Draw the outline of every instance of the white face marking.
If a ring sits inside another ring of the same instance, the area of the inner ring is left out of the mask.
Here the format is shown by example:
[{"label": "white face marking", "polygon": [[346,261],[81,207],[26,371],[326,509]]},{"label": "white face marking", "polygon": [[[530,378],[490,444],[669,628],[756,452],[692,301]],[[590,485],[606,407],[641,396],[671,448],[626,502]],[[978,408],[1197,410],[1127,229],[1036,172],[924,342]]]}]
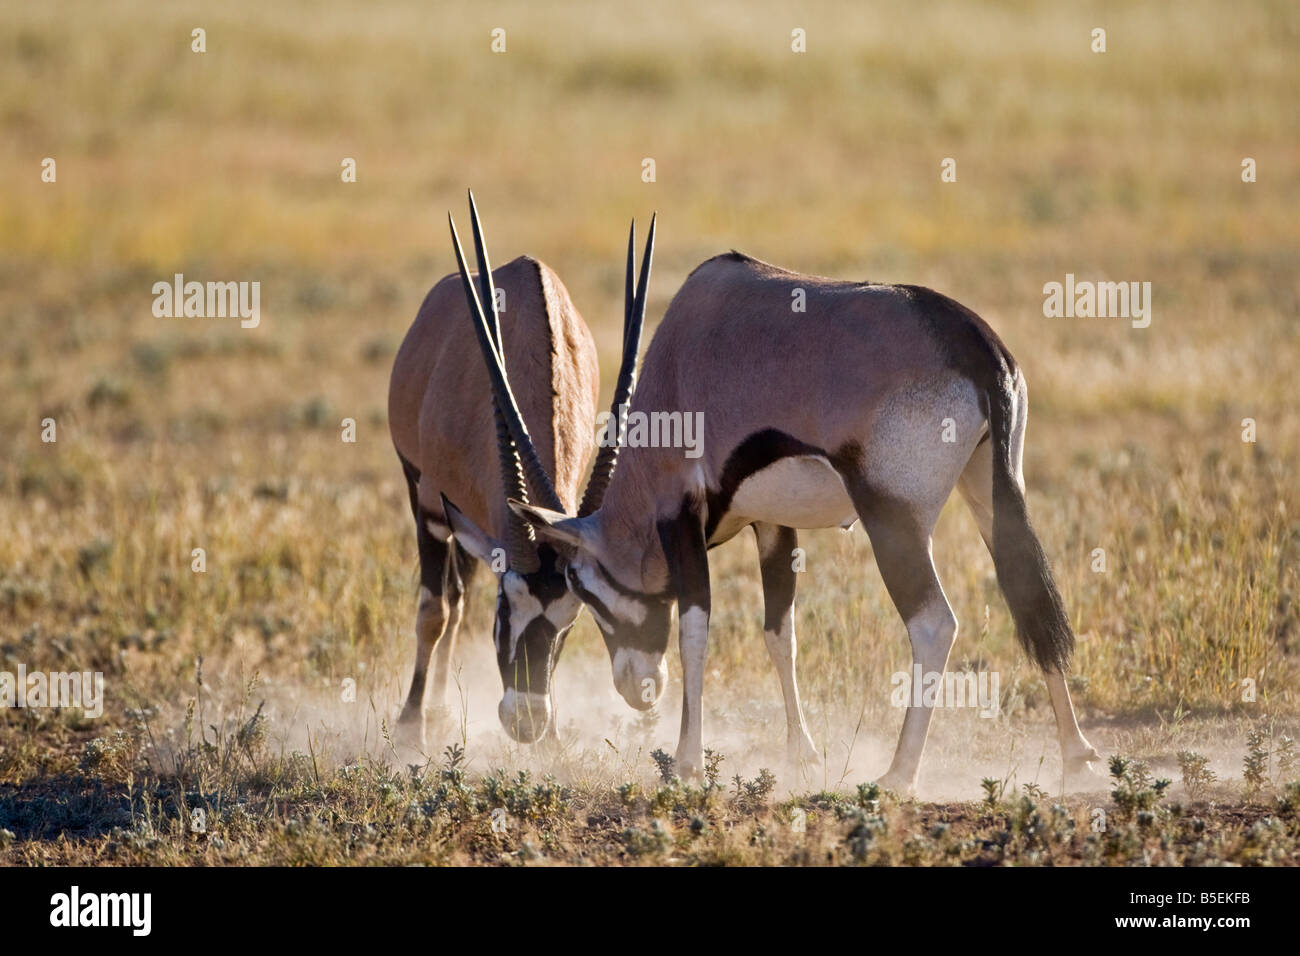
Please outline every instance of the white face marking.
[{"label": "white face marking", "polygon": [[575,596],[566,591],[546,608],[529,590],[526,581],[519,574],[508,572],[502,576],[501,583],[510,607],[509,659],[514,661],[518,642],[527,626],[539,616],[543,616],[559,631],[573,624],[582,608],[582,602]]},{"label": "white face marking", "polygon": [[558,631],[570,626],[575,622],[584,605],[581,600],[566,589],[561,595],[546,608],[545,613],[548,620]]},{"label": "white face marking", "polygon": [[747,477],[736,490],[729,509],[729,516],[769,522],[790,527],[807,528],[842,526],[855,520],[857,515],[841,478],[824,456],[808,455],[783,458]]},{"label": "white face marking", "polygon": [[512,688],[507,688],[499,705],[499,716],[506,718],[503,723],[513,719],[515,715],[532,715],[535,722],[549,721],[551,708],[549,695],[531,692],[520,692]]},{"label": "white face marking", "polygon": [[617,648],[612,657],[612,670],[616,687],[620,689],[629,688],[639,695],[643,693],[650,693],[650,697],[644,698],[644,703],[652,703],[659,698],[665,688],[667,679],[667,668],[664,656],[630,648]]},{"label": "white face marking", "polygon": [[[635,625],[643,624],[648,612],[645,604],[614,589],[596,569],[585,563],[574,565],[575,572],[583,588],[597,597],[618,621]],[[604,625],[606,630],[613,630],[614,622],[605,622],[593,609],[593,616]]]},{"label": "white face marking", "polygon": [[426,529],[430,535],[440,542],[447,542],[451,536],[451,530],[449,526],[437,522],[430,518],[426,518]]},{"label": "white face marking", "polygon": [[509,660],[514,661],[519,639],[529,623],[544,612],[541,602],[529,592],[526,583],[522,577],[514,573],[506,573],[501,580],[503,589],[510,607]]}]

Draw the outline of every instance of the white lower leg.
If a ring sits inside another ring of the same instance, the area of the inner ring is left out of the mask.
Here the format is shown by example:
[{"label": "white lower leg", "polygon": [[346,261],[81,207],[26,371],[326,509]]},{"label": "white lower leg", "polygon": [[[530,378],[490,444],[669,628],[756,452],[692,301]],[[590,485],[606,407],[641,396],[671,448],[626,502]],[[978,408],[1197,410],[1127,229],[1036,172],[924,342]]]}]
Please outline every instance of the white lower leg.
[{"label": "white lower leg", "polygon": [[681,731],[676,756],[677,771],[684,776],[697,774],[703,766],[702,727],[702,708],[703,680],[708,634],[708,613],[699,607],[692,607],[680,617],[680,648],[683,672],[683,707]]},{"label": "white lower leg", "polygon": [[1056,671],[1044,674],[1056,720],[1063,758],[1068,768],[1071,763],[1100,760],[1100,756],[1082,734],[1079,727],[1064,676]]},{"label": "white lower leg", "polygon": [[781,684],[787,722],[787,751],[791,761],[816,758],[816,748],[807,730],[801,707],[796,677],[797,646],[792,619],[793,609],[787,609],[782,617],[779,630],[764,632],[765,641],[772,661],[778,673]]},{"label": "white lower leg", "polygon": [[[941,598],[928,605],[906,623],[913,652],[913,675],[917,673],[918,664],[921,675],[943,672],[956,634],[957,622],[945,600]],[[908,704],[899,741],[891,766],[882,780],[889,786],[910,791],[915,785],[933,713],[933,706]]]},{"label": "white lower leg", "polygon": [[421,587],[417,612],[415,660],[411,685],[406,702],[399,720],[405,722],[423,721],[424,705],[428,671],[431,658],[446,621],[445,607],[441,596],[436,596],[425,587]]},{"label": "white lower leg", "polygon": [[454,652],[459,626],[463,613],[464,602],[462,598],[451,605],[442,637],[435,647],[435,660],[432,701],[436,710],[443,711],[447,709],[452,656]]}]

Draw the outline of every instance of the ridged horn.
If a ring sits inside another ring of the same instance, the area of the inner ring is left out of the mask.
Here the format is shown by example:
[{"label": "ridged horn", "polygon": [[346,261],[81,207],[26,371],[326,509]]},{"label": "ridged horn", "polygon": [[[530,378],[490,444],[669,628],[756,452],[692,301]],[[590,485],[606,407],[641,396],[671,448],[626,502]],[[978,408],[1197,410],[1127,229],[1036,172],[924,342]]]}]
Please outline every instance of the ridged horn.
[{"label": "ridged horn", "polygon": [[628,243],[625,288],[625,308],[622,359],[611,407],[611,426],[614,430],[614,442],[601,445],[579,509],[579,515],[588,515],[599,508],[616,467],[619,451],[625,439],[625,421],[621,412],[630,401],[635,387],[636,367],[645,315],[649,276],[651,271],[657,214],[654,214],[650,225],[635,294],[633,290],[633,277],[635,242],[635,219],[631,226]]},{"label": "ridged horn", "polygon": [[[504,352],[488,260],[475,204],[470,193],[472,225],[483,295],[488,299],[492,317],[489,322],[470,276],[453,218],[449,213],[449,223],[453,245],[472,321],[491,384],[502,478],[506,497],[527,501],[527,486],[531,485],[540,503],[549,508],[563,510],[550,479],[537,454],[510,388],[504,365]],[[511,512],[508,518],[508,555],[511,568],[521,573],[536,571],[540,564],[530,527]]]},{"label": "ridged horn", "polygon": [[[478,272],[481,302],[488,302],[489,330],[491,338],[504,370],[504,349],[490,264],[476,204],[471,189],[468,197]],[[528,500],[527,486],[520,459],[501,406],[494,396],[493,400],[494,422],[497,439],[501,480],[506,499]],[[522,573],[530,573],[540,567],[532,528],[508,510],[507,519],[507,557],[511,568]]]}]

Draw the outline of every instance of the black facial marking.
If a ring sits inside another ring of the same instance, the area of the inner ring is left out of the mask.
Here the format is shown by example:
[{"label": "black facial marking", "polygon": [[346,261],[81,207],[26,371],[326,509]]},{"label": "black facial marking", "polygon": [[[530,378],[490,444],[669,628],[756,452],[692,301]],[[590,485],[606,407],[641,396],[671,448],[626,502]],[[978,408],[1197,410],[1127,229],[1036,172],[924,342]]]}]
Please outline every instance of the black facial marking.
[{"label": "black facial marking", "polygon": [[[619,585],[599,563],[595,562],[591,566],[602,579],[622,595],[636,601],[645,611],[645,617],[639,624],[620,619],[599,597],[583,586],[581,580],[573,569],[569,569],[570,589],[597,614],[598,625],[611,653],[619,647],[660,655],[666,651],[671,622],[672,599],[666,594],[655,594],[633,591]],[[599,623],[602,619],[613,629],[609,632]]]},{"label": "black facial marking", "polygon": [[511,632],[510,618],[511,612],[510,604],[503,589],[499,589],[497,602],[496,619],[497,635],[501,646],[498,651],[500,662],[503,666],[510,663],[505,657],[508,652],[508,638]]},{"label": "black facial marking", "polygon": [[[498,595],[497,620],[502,643],[498,650],[498,662],[505,686],[524,692],[545,693],[550,685],[550,675],[564,637],[549,618],[541,614],[526,622],[516,644],[511,660],[510,638],[512,626],[511,607],[505,592],[502,588]],[[543,543],[538,546],[539,567],[536,572],[518,575],[528,591],[545,608],[568,592],[558,553],[549,544]]]},{"label": "black facial marking", "polygon": [[551,669],[554,657],[554,646],[557,636],[555,627],[543,617],[538,617],[529,622],[520,636],[512,668],[515,690],[534,693],[547,693],[550,685]]},{"label": "black facial marking", "polygon": [[586,604],[591,607],[598,620],[608,621],[612,624],[615,620],[608,607],[593,593],[583,586],[579,577],[574,568],[570,567],[565,570],[569,588]]},{"label": "black facial marking", "polygon": [[537,571],[521,575],[529,592],[546,607],[563,595],[567,590],[561,568],[559,556],[555,549],[548,543],[543,543],[538,546],[537,551],[540,563]]},{"label": "black facial marking", "polygon": [[667,591],[657,592],[643,592],[624,586],[597,561],[593,567],[607,585],[622,596],[644,601],[648,598],[657,598],[662,599],[667,596]]}]

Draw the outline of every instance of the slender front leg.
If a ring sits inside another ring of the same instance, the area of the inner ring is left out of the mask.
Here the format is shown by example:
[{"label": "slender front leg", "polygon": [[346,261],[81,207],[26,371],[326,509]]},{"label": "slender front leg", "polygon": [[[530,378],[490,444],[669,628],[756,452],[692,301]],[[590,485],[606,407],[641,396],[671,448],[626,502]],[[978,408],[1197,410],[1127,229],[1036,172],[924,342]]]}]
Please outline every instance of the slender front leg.
[{"label": "slender front leg", "polygon": [[477,562],[458,544],[453,542],[449,557],[446,578],[446,601],[448,609],[448,616],[443,636],[436,646],[435,651],[433,686],[434,709],[440,721],[450,721],[453,713],[453,702],[449,698],[453,656],[465,607],[465,592],[477,568]]},{"label": "slender front leg", "polygon": [[422,753],[426,745],[425,718],[425,700],[429,664],[435,648],[444,634],[451,613],[446,598],[448,568],[452,560],[450,544],[433,536],[424,512],[419,512],[421,520],[417,524],[417,543],[419,552],[421,584],[416,624],[416,651],[411,686],[396,728],[399,741]]},{"label": "slender front leg", "polygon": [[659,532],[667,560],[671,585],[677,601],[679,620],[679,642],[683,672],[683,696],[681,729],[676,758],[677,772],[684,778],[698,776],[703,768],[702,717],[702,701],[710,606],[710,593],[707,549],[700,510],[688,496],[677,519],[660,523]]},{"label": "slender front leg", "polygon": [[758,547],[765,608],[764,637],[769,654],[779,676],[784,700],[787,723],[787,761],[792,772],[797,773],[804,762],[818,763],[817,749],[808,732],[801,708],[795,666],[797,651],[793,620],[793,609],[796,586],[796,573],[793,567],[793,553],[797,546],[797,535],[794,529],[765,523],[754,523]]},{"label": "slender front leg", "polygon": [[[539,745],[549,748],[554,752],[559,750],[561,746],[558,735],[558,710],[554,690],[554,682],[553,677],[550,695],[551,708],[549,721]],[[553,660],[551,665],[553,675],[568,636],[572,628],[572,624],[557,635],[557,643]]]}]

